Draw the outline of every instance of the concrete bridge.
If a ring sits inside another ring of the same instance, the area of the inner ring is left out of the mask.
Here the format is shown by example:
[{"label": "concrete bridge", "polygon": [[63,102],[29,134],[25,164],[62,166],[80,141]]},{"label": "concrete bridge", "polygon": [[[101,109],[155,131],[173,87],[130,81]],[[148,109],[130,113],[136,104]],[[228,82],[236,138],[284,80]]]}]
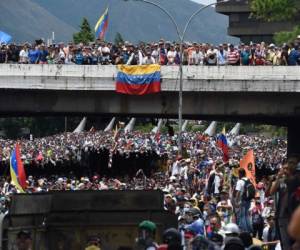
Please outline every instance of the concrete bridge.
[{"label": "concrete bridge", "polygon": [[[17,115],[84,114],[143,116],[168,117],[177,117],[179,80],[178,67],[174,66],[162,67],[162,92],[158,94],[145,96],[128,96],[115,93],[115,79],[117,72],[115,66],[41,65],[18,65],[0,64],[0,115]],[[297,125],[300,120],[300,67],[270,66],[243,67],[225,66],[190,66],[184,68],[183,117],[192,119],[224,120],[258,122],[289,126],[290,141],[296,138],[295,143],[299,144],[300,132]]]}]

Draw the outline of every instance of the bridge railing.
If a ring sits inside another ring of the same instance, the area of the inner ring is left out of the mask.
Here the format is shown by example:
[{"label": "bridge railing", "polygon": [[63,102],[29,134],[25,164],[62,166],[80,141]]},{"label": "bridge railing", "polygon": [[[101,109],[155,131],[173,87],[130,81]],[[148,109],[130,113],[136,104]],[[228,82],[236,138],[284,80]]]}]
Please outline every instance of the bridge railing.
[{"label": "bridge railing", "polygon": [[[257,91],[268,92],[300,92],[300,67],[282,66],[183,66],[184,91],[249,91],[253,92]],[[115,89],[115,81],[117,73],[117,67],[113,65],[98,65],[92,66],[88,65],[84,66],[74,65],[33,65],[11,64],[0,64],[0,88],[5,89],[27,89],[72,90],[110,91]],[[179,87],[179,66],[163,66],[161,69],[163,91],[177,91]]]}]

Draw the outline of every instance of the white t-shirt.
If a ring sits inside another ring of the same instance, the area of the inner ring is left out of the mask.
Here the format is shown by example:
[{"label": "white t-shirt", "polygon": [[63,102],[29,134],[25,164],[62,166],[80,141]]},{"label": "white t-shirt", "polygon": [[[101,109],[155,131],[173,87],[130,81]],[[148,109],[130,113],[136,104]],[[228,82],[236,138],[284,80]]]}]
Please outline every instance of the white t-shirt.
[{"label": "white t-shirt", "polygon": [[175,162],[174,163],[172,167],[172,176],[176,175],[180,175],[181,171],[181,166],[179,162],[177,161]]},{"label": "white t-shirt", "polygon": [[247,179],[248,178],[243,178],[239,180],[238,179],[235,190],[241,192],[242,194],[244,190],[245,182]]},{"label": "white t-shirt", "polygon": [[101,52],[104,53],[110,53],[110,49],[106,46],[102,48]]},{"label": "white t-shirt", "polygon": [[268,242],[268,238],[269,226],[266,226],[263,230],[263,235],[262,236],[263,242]]},{"label": "white t-shirt", "polygon": [[28,51],[25,51],[24,49],[22,50],[21,50],[19,54],[21,64],[22,63],[27,63],[28,61]]},{"label": "white t-shirt", "polygon": [[60,48],[59,55],[60,60],[61,59],[65,59],[65,52],[61,49]]},{"label": "white t-shirt", "polygon": [[160,62],[159,61],[159,54],[158,50],[153,50],[151,55],[155,60],[156,63]]},{"label": "white t-shirt", "polygon": [[192,54],[192,60],[193,64],[198,65],[202,65],[203,63],[204,56],[202,52],[200,50],[198,53],[195,51],[193,51]]},{"label": "white t-shirt", "polygon": [[168,51],[167,56],[168,60],[168,64],[174,64],[175,59],[177,52],[175,51],[170,51],[172,50]]},{"label": "white t-shirt", "polygon": [[186,181],[188,178],[188,174],[187,176],[188,171],[188,167],[186,166],[185,166],[181,168],[181,171],[180,176],[184,178]]},{"label": "white t-shirt", "polygon": [[214,184],[214,194],[218,194],[220,193],[219,189],[221,184],[221,179],[220,174],[215,173]]},{"label": "white t-shirt", "polygon": [[150,59],[148,56],[145,56],[143,59],[143,60],[142,64],[147,65],[151,64],[155,64],[155,60],[151,55]]}]

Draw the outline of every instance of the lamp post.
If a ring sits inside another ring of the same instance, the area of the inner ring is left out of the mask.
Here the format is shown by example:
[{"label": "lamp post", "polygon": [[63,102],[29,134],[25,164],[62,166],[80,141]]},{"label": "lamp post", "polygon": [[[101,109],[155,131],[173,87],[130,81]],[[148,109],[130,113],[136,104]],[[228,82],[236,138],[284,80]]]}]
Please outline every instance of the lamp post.
[{"label": "lamp post", "polygon": [[[185,36],[188,28],[191,22],[195,17],[197,15],[207,8],[211,6],[215,5],[218,3],[224,3],[229,1],[231,0],[224,0],[215,2],[202,6],[196,11],[191,15],[184,27],[183,31],[181,33],[179,27],[173,16],[171,15],[169,11],[159,4],[148,0],[135,0],[133,1],[143,2],[154,6],[158,8],[162,11],[168,16],[175,27],[180,43],[180,56],[179,73],[180,77],[178,105],[178,118],[179,122],[178,143],[178,154],[182,154],[182,125],[183,93],[183,45]],[[122,0],[125,1],[129,1],[127,0]]]}]

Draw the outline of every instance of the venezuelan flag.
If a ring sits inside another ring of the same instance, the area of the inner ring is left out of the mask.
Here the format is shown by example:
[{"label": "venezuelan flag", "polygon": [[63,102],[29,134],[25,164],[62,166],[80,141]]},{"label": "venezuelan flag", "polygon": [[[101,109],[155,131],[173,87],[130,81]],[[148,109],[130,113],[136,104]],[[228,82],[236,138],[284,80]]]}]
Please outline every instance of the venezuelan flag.
[{"label": "venezuelan flag", "polygon": [[96,24],[95,28],[96,38],[99,39],[103,39],[105,35],[105,33],[108,27],[108,11],[109,9],[107,8],[102,16],[101,16]]},{"label": "venezuelan flag", "polygon": [[118,65],[118,71],[116,85],[116,92],[131,95],[142,95],[160,92],[161,90],[161,70],[160,65],[153,64],[151,65]]},{"label": "venezuelan flag", "polygon": [[16,144],[16,146],[11,155],[10,160],[10,167],[11,181],[12,183],[19,191],[20,192],[24,193],[24,189],[26,188],[26,177],[25,173],[24,166],[21,159],[20,147],[19,144]]},{"label": "venezuelan flag", "polygon": [[224,127],[221,134],[219,135],[217,140],[217,144],[221,149],[223,153],[223,158],[224,162],[228,162],[229,160],[228,144],[226,136],[225,127]]}]

